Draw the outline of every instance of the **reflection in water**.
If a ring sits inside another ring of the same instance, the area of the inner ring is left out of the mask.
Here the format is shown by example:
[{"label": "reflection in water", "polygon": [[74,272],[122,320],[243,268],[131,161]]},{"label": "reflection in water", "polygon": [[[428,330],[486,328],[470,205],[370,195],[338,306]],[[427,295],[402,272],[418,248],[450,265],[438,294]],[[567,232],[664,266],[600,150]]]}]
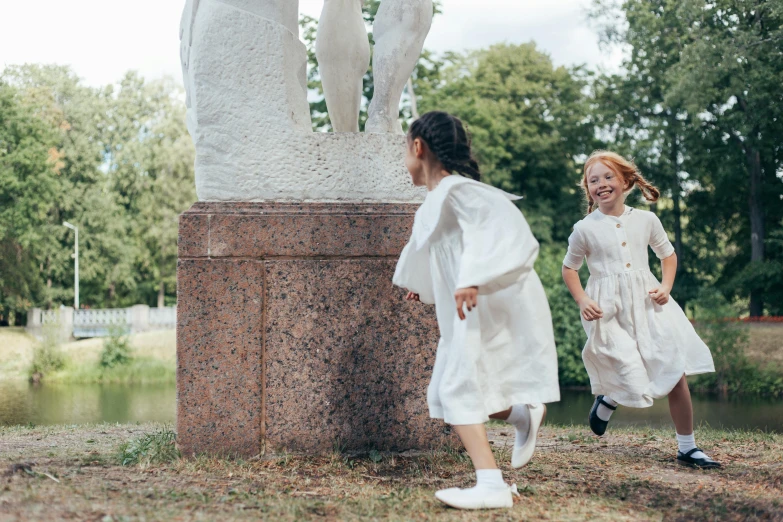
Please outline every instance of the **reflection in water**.
[{"label": "reflection in water", "polygon": [[0,425],[29,424],[43,425],[58,424],[79,424],[103,422],[142,422],[153,421],[173,423],[175,418],[176,389],[174,384],[155,384],[133,385],[111,384],[45,384],[37,386],[30,385],[25,381],[16,380],[0,382]]},{"label": "reflection in water", "polygon": [[[79,424],[103,422],[116,422],[120,423],[153,421],[173,423],[175,419],[176,389],[174,384],[123,385],[119,384],[47,384],[33,386],[24,381],[0,381],[0,425],[29,424],[43,425],[56,424]],[[783,433],[783,401],[745,398],[721,400],[713,396],[698,395],[693,397],[695,425],[706,424],[718,428],[758,429]],[[547,423],[586,425],[587,414],[593,402],[593,396],[587,391],[562,390],[561,402],[548,405]],[[619,408],[612,418],[611,426],[632,426],[673,427],[668,411],[668,402],[664,398],[648,409]]]}]

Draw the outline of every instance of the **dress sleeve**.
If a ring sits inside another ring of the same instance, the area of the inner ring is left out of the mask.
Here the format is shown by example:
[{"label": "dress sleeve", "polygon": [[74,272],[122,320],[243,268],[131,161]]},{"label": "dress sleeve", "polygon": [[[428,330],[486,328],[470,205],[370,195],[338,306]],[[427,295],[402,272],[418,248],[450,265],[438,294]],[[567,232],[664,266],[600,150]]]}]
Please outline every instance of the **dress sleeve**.
[{"label": "dress sleeve", "polygon": [[427,304],[434,304],[435,302],[433,286],[429,262],[429,248],[423,248],[417,251],[410,241],[403,250],[398,261],[393,279],[393,284],[419,295],[420,301]]},{"label": "dress sleeve", "polygon": [[478,287],[480,294],[493,293],[524,279],[527,274],[531,272],[538,253],[539,246],[520,210],[503,195],[473,184],[464,184],[452,189],[446,204],[450,206],[456,216],[462,235],[462,254],[456,288]]},{"label": "dress sleeve", "polygon": [[578,228],[574,226],[574,229],[568,240],[569,246],[562,265],[577,271],[581,268],[585,257],[588,253],[586,241]]},{"label": "dress sleeve", "polygon": [[659,259],[665,259],[674,254],[675,250],[669,239],[667,234],[656,214],[651,213],[653,219],[650,237],[649,244]]}]

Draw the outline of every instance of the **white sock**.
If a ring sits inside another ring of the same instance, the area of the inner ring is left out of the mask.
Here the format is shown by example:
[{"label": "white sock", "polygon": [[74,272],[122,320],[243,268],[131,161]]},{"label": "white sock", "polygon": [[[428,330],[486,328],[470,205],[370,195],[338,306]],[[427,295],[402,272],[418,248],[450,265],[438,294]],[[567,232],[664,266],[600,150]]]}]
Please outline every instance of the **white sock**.
[{"label": "white sock", "polygon": [[[599,403],[596,413],[599,418],[604,421],[609,421],[612,414],[615,410],[610,409],[603,404]],[[615,407],[619,404],[607,396],[603,396],[603,401]]]},{"label": "white sock", "polygon": [[[695,436],[693,433],[688,435],[684,435],[676,434],[676,439],[678,444],[678,448],[680,452],[684,454],[693,449],[697,447],[695,440]],[[692,453],[691,457],[695,459],[705,458],[709,458],[707,455],[700,451]]]},{"label": "white sock", "polygon": [[503,481],[502,472],[500,469],[476,469],[477,487],[492,489],[503,489],[508,488],[508,485]]},{"label": "white sock", "polygon": [[531,416],[528,406],[524,404],[513,405],[511,411],[505,422],[514,425],[516,429],[515,447],[521,447],[527,441],[530,425]]}]

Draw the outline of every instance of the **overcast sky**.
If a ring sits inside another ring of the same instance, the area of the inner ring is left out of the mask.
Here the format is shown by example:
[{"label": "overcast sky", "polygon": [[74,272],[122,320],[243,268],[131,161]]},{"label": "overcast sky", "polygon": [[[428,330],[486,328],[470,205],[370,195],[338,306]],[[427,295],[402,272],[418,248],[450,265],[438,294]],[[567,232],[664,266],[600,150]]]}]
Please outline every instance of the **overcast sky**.
[{"label": "overcast sky", "polygon": [[[134,0],[130,2],[114,0],[4,0],[0,13],[0,67],[28,62],[67,64],[89,84],[97,86],[118,81],[126,71],[134,69],[150,80],[167,74],[180,79],[178,28],[184,0]],[[617,56],[604,57],[598,47],[597,36],[585,19],[590,0],[442,0],[444,13],[436,17],[425,47],[437,52],[481,48],[500,42],[520,43],[533,40],[559,65],[588,64],[592,66],[611,67],[617,63]],[[300,11],[318,18],[323,0],[300,0]]]}]

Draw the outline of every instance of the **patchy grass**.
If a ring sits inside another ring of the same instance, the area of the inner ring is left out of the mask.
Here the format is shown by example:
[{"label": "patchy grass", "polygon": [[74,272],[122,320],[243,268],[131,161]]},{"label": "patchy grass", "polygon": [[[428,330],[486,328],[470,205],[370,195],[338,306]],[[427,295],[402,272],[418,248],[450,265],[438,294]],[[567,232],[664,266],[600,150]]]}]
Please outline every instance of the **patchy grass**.
[{"label": "patchy grass", "polygon": [[0,378],[14,376],[23,376],[32,363],[33,355],[34,352],[33,347],[36,343],[35,339],[26,333],[23,327],[0,327]]},{"label": "patchy grass", "polygon": [[783,369],[783,324],[767,323],[752,323],[750,326],[750,343],[746,352],[746,355],[755,362],[763,364],[774,364],[779,368]]},{"label": "patchy grass", "polygon": [[135,383],[176,383],[176,367],[154,358],[147,357],[143,358],[135,357],[126,364],[107,368],[99,366],[94,363],[78,366],[71,362],[67,363],[63,369],[46,375],[45,382],[67,384],[78,383],[82,384],[99,383],[120,383],[124,384]]},{"label": "patchy grass", "polygon": [[[471,485],[474,476],[468,457],[461,451],[435,451],[413,456],[380,454],[359,458],[340,453],[311,457],[288,454],[242,459],[222,459],[203,457],[121,467],[116,452],[124,444],[165,433],[165,426],[149,425],[104,425],[77,427],[0,428],[0,467],[10,470],[0,491],[0,510],[14,519],[145,520],[509,520],[783,520],[783,435],[699,429],[696,436],[701,446],[725,464],[722,470],[708,472],[686,469],[674,463],[674,434],[668,430],[614,430],[599,440],[583,427],[544,427],[535,459],[522,470],[510,470],[509,463],[512,430],[492,425],[489,435],[508,482],[516,482],[521,495],[512,509],[487,512],[462,512],[447,508],[432,498],[436,488]],[[26,462],[32,472],[13,467]]]}]

